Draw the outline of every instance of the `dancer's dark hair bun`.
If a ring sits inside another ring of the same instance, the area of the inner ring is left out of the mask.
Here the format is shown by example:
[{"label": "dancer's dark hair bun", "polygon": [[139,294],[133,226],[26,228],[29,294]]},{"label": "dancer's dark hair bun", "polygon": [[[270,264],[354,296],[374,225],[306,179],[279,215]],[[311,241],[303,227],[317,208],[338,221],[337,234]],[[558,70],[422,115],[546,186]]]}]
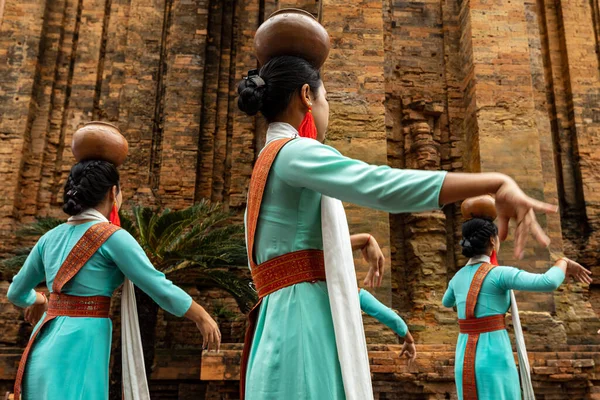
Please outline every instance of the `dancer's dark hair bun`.
[{"label": "dancer's dark hair bun", "polygon": [[263,98],[266,88],[266,83],[261,77],[255,76],[257,77],[250,77],[241,81],[238,86],[238,108],[249,116],[254,116],[261,110],[263,103]]},{"label": "dancer's dark hair bun", "polygon": [[315,69],[309,62],[301,58],[293,56],[280,56],[270,59],[258,72],[252,71],[247,78],[238,83],[238,108],[248,115],[252,116],[260,112],[269,122],[273,122],[288,106],[294,94],[298,93],[304,85],[308,84],[315,97],[321,85],[321,79],[319,70]]},{"label": "dancer's dark hair bun", "polygon": [[462,254],[465,256],[470,258],[479,255],[486,254],[490,243],[490,239],[498,234],[498,229],[491,219],[478,218],[474,218],[462,224],[462,232],[463,238],[460,243],[462,247]]},{"label": "dancer's dark hair bun", "polygon": [[75,215],[88,208],[95,207],[102,202],[109,190],[114,186],[119,187],[119,174],[115,166],[111,162],[96,160],[87,160],[75,164],[72,168],[64,188],[63,202],[64,200],[63,211],[70,215]]}]

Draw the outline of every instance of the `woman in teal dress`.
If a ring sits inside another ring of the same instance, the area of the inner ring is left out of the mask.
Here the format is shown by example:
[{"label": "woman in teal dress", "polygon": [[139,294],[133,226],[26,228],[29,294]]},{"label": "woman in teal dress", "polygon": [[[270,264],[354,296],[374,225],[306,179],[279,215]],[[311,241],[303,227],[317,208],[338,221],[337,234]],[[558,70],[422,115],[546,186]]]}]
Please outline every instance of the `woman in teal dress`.
[{"label": "woman in teal dress", "polygon": [[[528,226],[542,244],[547,245],[549,240],[537,223],[534,212],[555,212],[557,208],[527,197],[513,180],[504,175],[493,173],[470,174],[436,171],[402,170],[368,164],[344,156],[334,148],[323,144],[328,123],[329,107],[326,90],[318,71],[302,58],[281,55],[270,60],[257,72],[240,82],[238,107],[249,115],[262,114],[269,123],[267,143],[277,139],[294,138],[280,150],[271,168],[262,199],[254,245],[254,255],[257,265],[282,255],[304,249],[323,249],[321,218],[321,195],[392,213],[416,212],[438,209],[440,205],[487,193],[495,193],[502,224],[502,237],[507,236],[509,219],[516,219],[522,227],[515,233],[517,241],[515,250],[519,253],[524,249]],[[286,287],[264,297],[259,310],[247,368],[245,398],[249,400],[292,399],[331,400],[349,397],[344,389],[326,282],[303,282]],[[364,255],[371,266],[366,282],[371,286],[383,276],[383,257],[376,242],[371,240]],[[313,118],[318,140],[299,137],[299,129],[309,117]]]},{"label": "woman in teal dress", "polygon": [[[108,400],[109,372],[109,363],[112,333],[112,324],[109,318],[66,317],[62,315],[47,323],[37,337],[28,358],[22,386],[22,398],[26,400]],[[216,323],[200,305],[153,267],[143,250],[133,237],[125,230],[118,230],[109,238],[74,277],[66,284],[61,293],[76,296],[110,296],[123,282],[125,276],[156,301],[163,309],[179,317],[184,316],[194,321],[206,341],[216,350],[220,341],[220,334]],[[21,270],[14,278],[8,292],[8,299],[17,306],[27,308],[26,317],[31,322],[36,322],[43,316],[47,306],[46,297],[33,289],[45,280],[47,287],[51,288],[58,270],[73,247],[95,221],[74,219],[75,221],[65,223],[43,235],[35,245]],[[65,188],[65,204],[63,208],[67,214],[77,215],[93,208],[107,218],[114,204],[121,205],[121,195],[118,172],[112,164],[104,161],[85,161],[74,165]]]},{"label": "woman in teal dress", "polygon": [[[480,318],[506,314],[511,304],[509,291],[516,290],[538,292],[550,292],[556,290],[567,276],[573,276],[576,280],[590,284],[589,272],[576,262],[563,258],[543,274],[530,273],[513,267],[501,266],[492,268],[483,281],[475,307],[475,317]],[[521,399],[521,391],[510,339],[506,329],[500,329],[491,332],[481,333],[476,346],[475,371],[477,395],[480,400],[514,400]],[[500,244],[497,227],[490,219],[474,218],[462,224],[462,237],[463,255],[471,258],[465,267],[460,269],[449,283],[448,288],[443,298],[443,306],[448,307],[457,307],[458,318],[464,320],[466,316],[465,307],[470,286],[475,274],[484,263],[489,263],[493,251],[499,252]],[[463,365],[468,336],[460,332],[457,343],[455,361],[455,377],[458,399],[463,400]]]}]

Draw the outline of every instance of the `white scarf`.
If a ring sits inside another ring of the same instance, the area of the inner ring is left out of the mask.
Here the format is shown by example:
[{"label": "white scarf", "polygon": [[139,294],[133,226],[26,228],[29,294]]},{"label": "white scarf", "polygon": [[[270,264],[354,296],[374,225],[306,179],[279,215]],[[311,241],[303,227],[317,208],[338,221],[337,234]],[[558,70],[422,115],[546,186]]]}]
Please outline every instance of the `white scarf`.
[{"label": "white scarf", "polygon": [[[535,400],[535,398],[531,378],[530,367],[522,329],[516,298],[513,290],[510,291],[511,303],[511,311],[516,342],[517,351],[519,360],[519,366],[523,395],[523,400]],[[480,255],[472,258],[466,263],[469,265],[480,263],[490,263],[491,260],[489,256],[485,255]]]},{"label": "white scarf", "polygon": [[[359,298],[354,261],[346,215],[341,201],[323,195],[321,202],[322,229],[326,279],[335,334],[337,351],[340,363],[345,394],[348,400],[364,400],[373,399],[373,395],[368,355]],[[290,125],[286,123],[271,123],[267,132],[266,145],[275,140],[286,138],[294,138],[298,136],[298,132]]]},{"label": "white scarf", "polygon": [[[139,325],[134,287],[133,283],[125,276],[121,299],[121,320],[122,342],[122,364],[123,396],[124,400],[150,400],[149,390],[146,378],[145,367]],[[68,222],[87,220],[91,220],[103,222],[109,222],[104,215],[95,209],[91,208],[69,218]]]}]

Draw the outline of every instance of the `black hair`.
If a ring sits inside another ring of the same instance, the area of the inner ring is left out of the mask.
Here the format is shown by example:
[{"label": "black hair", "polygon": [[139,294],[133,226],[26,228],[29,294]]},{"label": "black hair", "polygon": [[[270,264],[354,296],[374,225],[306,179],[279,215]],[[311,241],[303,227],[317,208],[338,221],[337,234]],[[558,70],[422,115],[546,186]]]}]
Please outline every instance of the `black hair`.
[{"label": "black hair", "polygon": [[75,215],[86,209],[95,207],[102,202],[109,190],[114,186],[119,187],[119,174],[115,166],[110,162],[98,160],[88,160],[77,163],[73,166],[67,179],[64,189],[63,202],[64,200],[63,211],[70,215]]},{"label": "black hair", "polygon": [[498,234],[498,229],[491,219],[479,218],[474,218],[462,224],[462,232],[463,238],[460,242],[462,249],[462,254],[469,258],[487,253],[490,243],[490,239]]},{"label": "black hair", "polygon": [[322,82],[319,70],[314,68],[310,63],[301,58],[293,56],[278,56],[269,61],[258,71],[258,75],[250,76],[238,83],[238,108],[249,116],[256,115],[259,111],[270,123],[287,108],[294,94],[299,93],[304,84],[308,84],[312,92],[316,96]]}]

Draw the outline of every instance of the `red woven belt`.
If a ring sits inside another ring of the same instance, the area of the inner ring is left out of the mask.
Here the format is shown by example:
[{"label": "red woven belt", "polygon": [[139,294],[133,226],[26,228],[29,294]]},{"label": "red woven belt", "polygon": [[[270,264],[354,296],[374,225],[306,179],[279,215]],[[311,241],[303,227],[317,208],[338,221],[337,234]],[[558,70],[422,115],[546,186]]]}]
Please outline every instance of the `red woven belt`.
[{"label": "red woven belt", "polygon": [[111,298],[104,296],[93,296],[85,297],[51,293],[48,305],[47,316],[52,317],[61,316],[80,317],[109,318],[110,306]]},{"label": "red woven belt", "polygon": [[496,315],[487,317],[467,319],[459,319],[459,325],[460,333],[467,334],[478,334],[490,332],[500,330],[506,329],[505,317],[502,313],[502,315]]},{"label": "red woven belt", "polygon": [[286,287],[299,283],[308,282],[325,281],[325,269],[324,264],[323,251],[319,250],[303,250],[286,254],[275,258],[254,267],[252,271],[252,277],[260,298]]}]

